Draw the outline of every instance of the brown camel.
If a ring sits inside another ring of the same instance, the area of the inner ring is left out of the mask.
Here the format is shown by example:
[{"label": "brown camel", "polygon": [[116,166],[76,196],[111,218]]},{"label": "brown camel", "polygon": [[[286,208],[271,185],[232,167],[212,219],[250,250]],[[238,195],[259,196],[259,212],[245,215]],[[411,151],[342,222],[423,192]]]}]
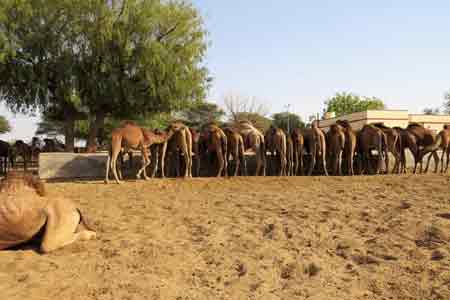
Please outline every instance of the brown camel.
[{"label": "brown camel", "polygon": [[234,169],[233,176],[237,176],[241,169],[241,175],[246,176],[247,172],[247,169],[245,155],[244,142],[242,137],[237,130],[231,127],[225,127],[223,130],[227,137],[227,144],[228,154],[226,158],[228,166],[230,163],[230,157],[232,157],[235,165]]},{"label": "brown camel", "polygon": [[193,128],[189,128],[192,138],[192,145],[193,165],[193,169],[195,170],[193,176],[198,177],[200,176],[201,158],[199,146],[200,140],[200,133],[196,130]]},{"label": "brown camel", "polygon": [[29,162],[30,164],[34,158],[36,160],[39,154],[39,151],[38,151],[32,147],[21,140],[17,140],[14,144],[11,149],[11,158],[14,162],[13,164],[14,164],[16,159],[19,155],[23,160],[24,165],[24,169],[26,172]]},{"label": "brown camel", "polygon": [[365,126],[358,132],[357,139],[358,143],[357,145],[358,155],[358,159],[360,163],[360,174],[363,174],[365,172],[370,173],[370,165],[373,150],[377,151],[377,165],[375,169],[375,174],[379,174],[381,170],[381,166],[383,161],[387,155],[387,139],[385,135],[382,130],[370,124]]},{"label": "brown camel", "polygon": [[316,165],[316,161],[318,160],[321,162],[321,166],[323,170],[325,175],[328,176],[328,173],[326,163],[326,140],[325,135],[322,130],[319,129],[317,125],[317,121],[313,121],[310,128],[304,129],[302,133],[304,138],[304,146],[307,151],[311,157],[307,174],[309,177],[312,173]]},{"label": "brown camel", "polygon": [[42,149],[42,152],[64,152],[65,150],[65,145],[57,140],[58,139],[52,139],[46,138],[42,141],[44,141],[44,145]]},{"label": "brown camel", "polygon": [[106,167],[105,183],[109,183],[109,170],[111,169],[117,183],[122,183],[119,179],[117,169],[117,160],[121,152],[128,152],[131,150],[140,150],[142,157],[142,164],[136,175],[139,180],[143,172],[145,181],[149,179],[146,173],[146,169],[150,162],[148,148],[154,143],[163,143],[173,135],[173,131],[172,129],[166,134],[160,136],[155,134],[150,131],[143,129],[132,122],[126,121],[121,127],[117,128],[112,131],[112,139]]},{"label": "brown camel", "polygon": [[250,121],[243,120],[236,123],[235,125],[238,131],[242,135],[244,142],[244,147],[246,151],[251,150],[255,153],[256,161],[256,167],[255,176],[261,175],[265,177],[266,169],[266,151],[265,146],[264,135],[257,129],[253,125]]},{"label": "brown camel", "polygon": [[293,151],[294,169],[293,171],[294,175],[303,175],[303,159],[304,139],[303,134],[301,129],[297,128],[296,128],[291,132],[291,137],[293,145]]},{"label": "brown camel", "polygon": [[14,167],[14,163],[11,151],[12,151],[11,146],[10,144],[4,141],[0,140],[0,153],[1,167],[0,172],[4,174],[7,172],[9,167]]},{"label": "brown camel", "polygon": [[278,176],[286,176],[287,159],[286,158],[286,135],[282,129],[271,126],[267,131],[265,135],[266,151],[269,152],[272,157],[278,156],[280,166]]},{"label": "brown camel", "polygon": [[[438,167],[439,157],[437,153],[441,142],[442,137],[438,135],[437,136],[430,130],[425,128],[420,124],[416,123],[412,123],[408,125],[407,129],[416,139],[418,150],[418,158],[415,162],[415,165],[413,173],[416,173],[417,166],[418,162],[422,162],[422,161],[424,156],[429,153],[434,159],[435,163],[435,171],[437,174]],[[426,174],[428,170],[428,164],[424,171]],[[420,173],[422,173],[422,163],[421,164],[420,169]]]},{"label": "brown camel", "polygon": [[214,123],[209,123],[204,126],[204,129],[202,134],[202,138],[204,145],[204,150],[207,155],[215,155],[217,159],[218,163],[218,169],[216,174],[217,178],[223,175],[228,176],[228,162],[227,158],[228,154],[227,147],[227,137],[223,130]]},{"label": "brown camel", "polygon": [[[395,159],[394,167],[393,169],[393,173],[400,173],[400,168],[401,156],[399,143],[401,143],[400,136],[399,132],[396,130],[392,128],[390,128],[381,123],[377,123],[373,125],[380,129],[381,129],[386,136],[387,142],[387,148],[388,152],[391,152]],[[386,169],[386,173],[389,173],[389,157],[387,154],[385,159]]]},{"label": "brown camel", "polygon": [[[441,168],[440,172],[442,173],[447,171],[448,170],[450,154],[450,128],[446,125],[444,125],[444,128],[438,134],[436,138],[436,144],[439,144],[438,149],[442,149],[441,159],[440,157]],[[431,148],[435,148],[435,146],[427,146],[429,147],[425,147],[423,156],[426,152],[427,151],[432,152]],[[432,154],[428,157],[426,169],[424,170],[428,170],[430,162],[432,156],[435,156]],[[437,172],[439,160],[437,164],[435,159],[436,166],[435,167],[435,172]],[[444,166],[444,159],[446,155],[447,159],[446,166]]]},{"label": "brown camel", "polygon": [[327,147],[327,151],[328,161],[327,165],[330,164],[331,166],[331,173],[334,175],[342,175],[342,158],[345,147],[345,135],[344,128],[338,124],[332,124],[329,129],[326,135]]},{"label": "brown camel", "polygon": [[[450,126],[448,125],[444,125],[443,129],[440,133],[442,136],[442,141],[441,146],[442,150],[441,163],[441,173],[446,172],[448,171],[450,159]],[[446,155],[446,165],[444,169],[444,166],[444,155]]]},{"label": "brown camel", "polygon": [[415,165],[420,164],[420,169],[422,169],[422,162],[419,158],[419,149],[417,144],[417,140],[414,134],[407,130],[399,127],[392,128],[399,133],[400,139],[400,143],[398,143],[399,147],[400,155],[401,159],[399,168],[401,173],[406,173],[406,149],[409,149],[415,161]]},{"label": "brown camel", "polygon": [[344,132],[345,136],[345,144],[343,152],[343,159],[346,163],[347,173],[348,175],[353,176],[354,174],[354,157],[356,148],[357,138],[355,131],[352,128],[350,124],[347,120],[339,120],[335,123],[341,126]]},{"label": "brown camel", "polygon": [[180,176],[180,167],[179,158],[181,154],[184,159],[185,172],[184,175],[185,178],[192,177],[192,137],[191,132],[188,127],[181,122],[177,121],[170,124],[169,127],[174,133],[172,137],[168,141],[167,152],[166,156],[168,160],[167,161],[166,165],[169,171],[171,164],[171,160],[175,159],[176,176]]},{"label": "brown camel", "polygon": [[294,147],[292,137],[289,135],[287,135],[286,142],[286,148],[287,170],[287,176],[294,176]]},{"label": "brown camel", "polygon": [[7,249],[12,247],[29,241],[36,237],[41,236],[37,233],[43,233],[41,240],[40,248],[41,252],[46,253],[72,243],[78,240],[88,240],[93,238],[97,235],[85,222],[79,210],[72,201],[64,198],[59,198],[47,197],[43,183],[38,179],[30,174],[14,172],[9,172],[6,177],[0,183],[0,249]]}]

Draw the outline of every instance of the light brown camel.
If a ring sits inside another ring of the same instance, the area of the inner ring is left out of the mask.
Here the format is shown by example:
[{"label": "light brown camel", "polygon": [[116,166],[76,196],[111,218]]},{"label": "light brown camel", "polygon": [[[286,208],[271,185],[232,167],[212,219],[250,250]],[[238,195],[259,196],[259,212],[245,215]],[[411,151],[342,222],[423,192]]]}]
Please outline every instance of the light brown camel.
[{"label": "light brown camel", "polygon": [[227,137],[227,141],[228,145],[227,146],[228,154],[226,158],[228,162],[226,163],[230,166],[230,157],[232,157],[235,165],[234,169],[233,176],[237,176],[241,169],[241,175],[246,176],[247,174],[247,169],[245,155],[244,142],[242,137],[240,133],[235,129],[231,127],[225,127],[223,130]]},{"label": "light brown camel", "polygon": [[193,176],[198,177],[200,176],[201,158],[199,145],[200,141],[200,133],[196,130],[193,128],[189,128],[192,138],[192,145],[193,165],[193,169],[195,170]]},{"label": "light brown camel", "polygon": [[251,150],[255,153],[256,161],[256,167],[255,176],[261,175],[265,177],[266,169],[266,151],[265,146],[264,135],[257,129],[253,125],[250,121],[242,120],[235,124],[236,128],[243,138],[244,142],[244,147],[246,151]]},{"label": "light brown camel", "polygon": [[119,179],[117,169],[117,160],[121,152],[129,152],[131,149],[140,151],[142,156],[142,164],[136,175],[139,180],[143,172],[145,181],[149,179],[146,173],[146,169],[150,162],[149,153],[148,148],[154,143],[163,143],[173,135],[173,131],[171,128],[168,133],[160,136],[154,134],[150,131],[143,129],[132,122],[126,121],[121,127],[117,128],[112,131],[112,140],[106,166],[105,183],[109,183],[109,170],[111,169],[115,179],[118,184],[122,183]]},{"label": "light brown camel", "polygon": [[287,168],[287,176],[294,176],[294,149],[292,137],[289,135],[287,135],[286,142],[286,150]]},{"label": "light brown camel", "polygon": [[342,158],[345,146],[345,135],[344,128],[338,124],[332,124],[329,129],[326,135],[327,147],[327,152],[328,160],[327,165],[331,165],[331,173],[334,175],[342,175]]},{"label": "light brown camel", "polygon": [[325,176],[328,176],[328,173],[326,163],[326,140],[325,135],[322,130],[318,129],[317,121],[313,121],[310,128],[305,128],[302,132],[304,139],[304,146],[307,151],[310,155],[310,159],[309,166],[307,174],[309,177],[312,173],[316,165],[316,161],[318,160],[321,162],[321,166],[324,172]]},{"label": "light brown camel", "polygon": [[95,238],[96,234],[85,222],[79,210],[72,201],[61,197],[56,198],[46,196],[44,185],[40,180],[30,174],[15,172],[9,172],[6,176],[0,183],[0,249],[7,249],[29,241],[43,233],[41,240],[40,248],[41,252],[46,253],[62,247],[78,240],[87,240]]},{"label": "light brown camel", "polygon": [[411,132],[406,129],[399,127],[393,127],[399,134],[400,139],[400,143],[398,143],[400,154],[401,159],[399,168],[401,173],[407,173],[406,166],[406,149],[409,149],[415,161],[415,165],[420,164],[420,169],[422,169],[422,162],[419,158],[419,150],[416,137]]},{"label": "light brown camel", "polygon": [[377,165],[375,169],[375,174],[379,174],[381,170],[382,163],[387,155],[387,140],[385,135],[382,130],[370,124],[368,125],[364,125],[362,129],[358,132],[357,139],[358,142],[357,147],[358,155],[358,159],[360,163],[360,174],[364,174],[364,172],[370,173],[372,152],[374,149],[377,153]]},{"label": "light brown camel", "polygon": [[266,151],[270,153],[271,157],[274,157],[278,156],[279,160],[279,171],[278,176],[286,176],[287,159],[286,156],[286,135],[282,129],[271,126],[267,131],[265,135]]},{"label": "light brown camel", "polygon": [[219,177],[223,175],[228,176],[228,162],[227,158],[228,154],[227,147],[227,137],[223,130],[219,128],[217,124],[213,123],[209,123],[204,126],[204,129],[202,135],[203,136],[202,140],[205,145],[204,150],[206,150],[206,154],[211,157],[213,157],[209,155],[215,155],[217,159],[218,165],[218,169],[215,177]]},{"label": "light brown camel", "polygon": [[294,175],[303,175],[303,159],[304,139],[303,134],[301,129],[300,128],[296,128],[291,132],[291,137],[293,145],[293,151],[294,169],[293,171]]},{"label": "light brown camel", "polygon": [[[398,131],[392,128],[390,128],[381,123],[377,123],[373,125],[382,130],[386,137],[387,143],[387,148],[388,152],[391,152],[395,159],[394,167],[392,172],[397,174],[400,173],[400,167],[401,157],[400,148],[398,144],[401,143],[400,139],[400,135]],[[385,161],[386,169],[386,173],[389,173],[389,155],[386,155]]]},{"label": "light brown camel", "polygon": [[171,159],[175,159],[176,175],[180,177],[180,164],[179,162],[180,152],[183,157],[185,169],[184,176],[185,178],[192,177],[192,137],[191,132],[188,127],[181,122],[177,121],[170,124],[169,127],[174,133],[172,137],[169,139],[167,149],[167,161],[166,166],[170,171]]},{"label": "light brown camel", "polygon": [[343,159],[346,163],[347,174],[351,176],[355,175],[354,174],[354,157],[356,148],[357,138],[355,131],[353,129],[350,124],[347,120],[337,120],[336,123],[342,127],[345,135],[345,144],[343,152]]},{"label": "light brown camel", "polygon": [[[423,158],[426,154],[430,153],[430,158],[433,157],[435,162],[435,171],[437,174],[438,167],[439,157],[437,153],[441,142],[442,137],[434,134],[431,130],[425,128],[420,124],[416,123],[412,123],[408,125],[407,129],[415,138],[418,149],[417,160],[416,159],[413,173],[416,173],[417,165],[420,161],[420,173],[422,173],[422,163]],[[428,164],[424,171],[426,174],[428,170]]]}]

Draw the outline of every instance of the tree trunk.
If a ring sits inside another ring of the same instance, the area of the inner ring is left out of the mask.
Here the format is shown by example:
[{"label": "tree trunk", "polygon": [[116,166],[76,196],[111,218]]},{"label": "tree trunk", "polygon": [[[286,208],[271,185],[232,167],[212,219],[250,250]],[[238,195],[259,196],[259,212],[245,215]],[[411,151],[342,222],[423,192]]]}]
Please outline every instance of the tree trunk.
[{"label": "tree trunk", "polygon": [[98,130],[104,126],[105,116],[104,112],[100,112],[95,114],[95,119],[91,120],[89,128],[89,131],[87,145],[87,152],[90,153],[95,152],[97,148],[97,141],[96,141],[98,133]]},{"label": "tree trunk", "polygon": [[65,151],[68,152],[74,152],[74,147],[75,141],[74,132],[75,122],[74,118],[72,118],[68,117],[65,122],[64,128],[65,132]]}]

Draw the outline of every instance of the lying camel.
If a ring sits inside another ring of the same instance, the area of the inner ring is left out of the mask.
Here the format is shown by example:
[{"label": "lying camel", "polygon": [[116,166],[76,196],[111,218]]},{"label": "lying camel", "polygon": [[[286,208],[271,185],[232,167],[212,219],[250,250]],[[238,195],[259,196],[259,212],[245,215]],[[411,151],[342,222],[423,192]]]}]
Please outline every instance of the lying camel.
[{"label": "lying camel", "polygon": [[142,164],[136,175],[139,180],[143,172],[145,181],[149,179],[146,173],[146,169],[150,162],[148,148],[154,143],[163,143],[169,139],[173,134],[173,128],[170,128],[168,133],[160,136],[155,134],[150,131],[143,129],[132,122],[127,121],[119,128],[117,128],[112,131],[112,139],[106,167],[105,183],[109,183],[109,170],[111,169],[115,179],[118,184],[122,183],[119,179],[117,169],[117,159],[122,152],[127,152],[131,149],[140,151],[142,156]]},{"label": "lying camel", "polygon": [[313,121],[311,128],[304,129],[302,133],[304,138],[304,146],[310,154],[311,158],[307,174],[309,177],[312,173],[316,165],[316,161],[319,159],[321,163],[325,176],[328,176],[328,173],[326,163],[326,140],[325,135],[322,130],[319,129],[317,125],[317,121]]},{"label": "lying camel", "polygon": [[215,154],[218,162],[218,169],[216,174],[217,178],[223,175],[228,176],[228,162],[227,157],[228,153],[227,148],[227,137],[223,130],[214,123],[210,123],[205,125],[203,134],[203,141],[205,145],[204,150],[210,155]]},{"label": "lying camel", "polygon": [[40,248],[44,254],[79,240],[88,240],[95,237],[96,233],[89,228],[79,210],[72,201],[62,198],[51,198],[46,196],[45,188],[42,182],[31,174],[15,172],[9,172],[6,176],[0,183],[0,249],[7,249],[31,240],[43,231]]},{"label": "lying camel", "polygon": [[251,122],[246,120],[243,120],[236,123],[236,127],[238,131],[242,136],[244,141],[245,150],[251,150],[255,153],[256,161],[256,167],[255,176],[261,175],[265,177],[266,169],[266,151],[265,146],[264,135],[256,128],[255,128]]},{"label": "lying camel", "polygon": [[188,127],[181,122],[177,121],[170,124],[168,128],[174,132],[173,136],[168,140],[167,152],[167,156],[168,160],[166,164],[167,167],[170,171],[170,162],[173,157],[176,162],[176,176],[180,176],[180,167],[179,158],[181,153],[184,159],[185,172],[184,175],[185,178],[192,177],[192,136],[191,132]]},{"label": "lying camel", "polygon": [[287,161],[286,154],[286,146],[287,148],[286,140],[286,136],[282,129],[271,126],[267,131],[265,136],[266,150],[273,156],[278,156],[279,158],[280,167],[278,176],[285,176],[286,174]]},{"label": "lying camel", "polygon": [[[229,127],[225,127],[223,130],[227,137],[227,144],[228,154],[226,158],[228,166],[230,163],[230,157],[232,157],[235,165],[234,170],[233,176],[237,176],[241,168],[241,175],[246,176],[247,172],[247,169],[245,155],[244,142],[242,136],[233,128]],[[242,163],[242,167],[241,166]]]},{"label": "lying camel", "polygon": [[293,172],[294,175],[303,175],[303,158],[304,138],[301,129],[297,128],[296,128],[292,131],[291,136],[293,147],[293,159],[294,163]]},{"label": "lying camel", "polygon": [[355,131],[352,128],[350,124],[347,120],[337,120],[336,123],[337,124],[341,126],[345,135],[345,145],[343,151],[343,160],[346,162],[347,166],[347,174],[351,176],[355,175],[354,174],[354,157],[356,148],[357,138]]},{"label": "lying camel", "polygon": [[333,175],[342,175],[342,160],[343,152],[345,148],[345,133],[343,127],[338,124],[332,124],[329,130],[326,135],[328,160],[331,165],[331,171]]}]

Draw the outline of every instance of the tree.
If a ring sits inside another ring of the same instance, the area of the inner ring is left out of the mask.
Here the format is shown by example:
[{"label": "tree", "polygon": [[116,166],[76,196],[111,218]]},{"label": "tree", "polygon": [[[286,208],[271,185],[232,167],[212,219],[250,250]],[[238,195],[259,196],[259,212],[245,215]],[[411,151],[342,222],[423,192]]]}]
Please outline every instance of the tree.
[{"label": "tree", "polygon": [[252,122],[255,127],[264,132],[269,128],[272,122],[267,116],[268,112],[267,108],[262,104],[254,97],[246,97],[236,94],[229,93],[224,99],[225,108],[227,113],[229,122],[237,122],[245,120]]},{"label": "tree", "polygon": [[5,117],[1,116],[0,117],[0,134],[3,134],[11,131],[11,127],[8,121]]},{"label": "tree", "polygon": [[385,109],[385,106],[382,100],[374,97],[363,97],[350,93],[343,92],[339,93],[336,93],[336,95],[324,102],[326,106],[325,112],[335,112],[337,117],[351,113],[364,111],[369,110]]},{"label": "tree", "polygon": [[450,114],[450,91],[446,93],[445,96],[444,109],[445,113]]},{"label": "tree", "polygon": [[217,104],[203,101],[195,102],[184,110],[179,112],[180,118],[189,126],[195,127],[199,127],[204,124],[209,122],[213,122],[220,123],[225,114],[225,113]]},{"label": "tree", "polygon": [[188,103],[203,99],[209,86],[208,71],[202,64],[207,49],[206,36],[201,17],[192,5],[184,1],[143,1],[139,0],[117,1],[92,0],[86,1],[34,0],[30,1],[3,0],[0,9],[0,91],[8,107],[13,111],[31,112],[39,109],[45,113],[52,107],[52,118],[69,123],[67,135],[74,131],[75,123],[84,112],[89,122],[88,146],[93,146],[98,132],[107,118],[120,119],[133,119],[156,113],[183,109]]},{"label": "tree", "polygon": [[438,108],[425,108],[424,110],[423,108],[423,113],[427,115],[439,115],[440,113],[440,109]]},{"label": "tree", "polygon": [[281,128],[287,132],[290,132],[292,129],[297,128],[305,128],[305,124],[301,119],[301,117],[296,114],[287,112],[280,112],[282,113],[277,113],[272,116],[273,122],[272,122],[274,126]]}]

